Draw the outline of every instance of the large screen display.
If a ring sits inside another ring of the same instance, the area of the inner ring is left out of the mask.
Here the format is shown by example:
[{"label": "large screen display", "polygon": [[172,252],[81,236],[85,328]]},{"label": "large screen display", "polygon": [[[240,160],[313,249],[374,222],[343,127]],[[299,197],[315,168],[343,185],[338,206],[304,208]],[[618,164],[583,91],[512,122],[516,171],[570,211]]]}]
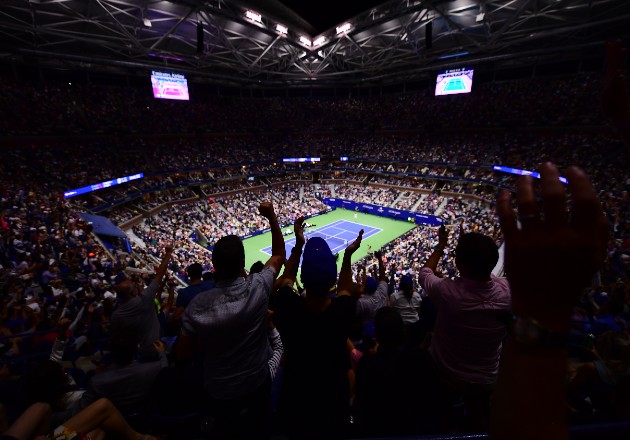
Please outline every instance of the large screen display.
[{"label": "large screen display", "polygon": [[154,98],[177,100],[189,100],[189,94],[186,77],[181,74],[156,71],[152,71],[151,76],[151,80]]},{"label": "large screen display", "polygon": [[436,83],[435,96],[450,95],[455,94],[470,93],[472,89],[474,69],[462,66],[462,68],[452,69],[438,72]]}]

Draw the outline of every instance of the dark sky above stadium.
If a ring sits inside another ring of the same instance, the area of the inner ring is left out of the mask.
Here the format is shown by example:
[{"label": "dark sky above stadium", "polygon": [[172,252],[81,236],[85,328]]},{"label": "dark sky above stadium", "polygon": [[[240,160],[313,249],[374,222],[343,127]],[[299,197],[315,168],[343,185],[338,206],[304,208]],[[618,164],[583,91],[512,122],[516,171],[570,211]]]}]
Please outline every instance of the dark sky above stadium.
[{"label": "dark sky above stadium", "polygon": [[281,2],[299,15],[316,29],[318,33],[325,31],[351,18],[360,13],[383,3],[385,0],[361,0],[357,1],[351,0],[281,0]]}]

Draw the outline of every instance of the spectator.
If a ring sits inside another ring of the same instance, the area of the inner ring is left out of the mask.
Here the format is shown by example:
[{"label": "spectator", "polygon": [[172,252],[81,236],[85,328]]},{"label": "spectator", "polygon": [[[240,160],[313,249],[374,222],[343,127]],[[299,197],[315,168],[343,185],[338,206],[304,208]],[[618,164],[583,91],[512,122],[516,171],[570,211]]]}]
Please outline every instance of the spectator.
[{"label": "spectator", "polygon": [[502,342],[506,334],[506,317],[510,310],[510,294],[507,280],[497,278],[490,273],[498,261],[498,250],[492,238],[476,233],[468,233],[460,236],[455,252],[455,263],[460,272],[460,277],[454,280],[438,278],[434,272],[447,244],[448,232],[442,225],[439,230],[439,243],[419,274],[420,283],[438,311],[430,351],[444,386],[444,408],[452,407],[452,397],[462,395],[466,406],[468,429],[474,431],[487,429],[490,396],[498,373]]},{"label": "spectator", "polygon": [[399,290],[391,295],[390,300],[391,305],[400,315],[404,323],[407,344],[409,344],[417,346],[421,341],[419,341],[419,313],[422,300],[418,292],[414,291],[413,278],[408,274],[402,276],[399,283]]},{"label": "spectator", "polygon": [[213,281],[209,280],[207,281],[203,280],[203,268],[201,264],[197,263],[193,263],[188,266],[187,270],[187,274],[190,281],[188,287],[183,288],[178,291],[176,302],[176,307],[174,315],[174,320],[179,321],[185,309],[191,301],[193,299],[200,293],[212,289],[215,285]]},{"label": "spectator", "polygon": [[[279,410],[291,438],[335,438],[344,437],[348,421],[350,391],[348,379],[350,360],[346,345],[356,313],[356,301],[351,295],[353,288],[350,260],[352,255],[361,245],[362,229],[356,241],[345,249],[336,297],[331,299],[331,292],[337,280],[337,263],[325,240],[318,237],[310,238],[305,246],[301,274],[306,296],[300,296],[288,285],[281,288],[274,298],[275,320],[283,340],[286,358],[280,399]],[[300,255],[301,246],[291,252]]]},{"label": "spectator", "polygon": [[182,333],[177,344],[177,354],[179,359],[189,359],[193,356],[195,343],[199,342],[203,357],[204,385],[210,400],[210,406],[217,421],[216,436],[223,437],[243,436],[247,438],[258,438],[267,436],[270,417],[270,371],[268,362],[271,356],[267,330],[267,314],[269,297],[275,278],[285,259],[284,240],[272,204],[267,201],[259,206],[259,213],[268,220],[272,234],[272,255],[261,272],[243,279],[245,256],[241,240],[236,236],[225,236],[216,243],[213,251],[212,260],[215,270],[216,287],[195,297],[188,306],[182,318]]},{"label": "spectator", "polygon": [[154,348],[153,343],[160,338],[160,326],[154,301],[161,282],[166,272],[169,260],[173,251],[173,247],[166,247],[164,256],[152,282],[142,292],[138,292],[137,286],[130,280],[125,280],[115,287],[120,304],[112,314],[110,321],[113,335],[124,334],[137,338],[139,342],[139,354],[141,361],[149,361],[157,359],[158,355]]},{"label": "spectator", "polygon": [[376,251],[374,254],[378,262],[378,282],[368,275],[365,281],[365,294],[358,299],[356,307],[357,317],[361,324],[366,324],[373,321],[377,310],[385,306],[387,302],[387,278],[381,252]]},{"label": "spectator", "polygon": [[[58,427],[45,438],[52,438],[64,440],[89,438],[93,435],[97,436],[102,435],[123,440],[155,440],[155,437],[138,433],[129,426],[124,418],[112,403],[106,399],[99,399],[71,418]],[[51,415],[51,406],[46,403],[35,403],[28,408],[14,423],[8,430],[3,433],[2,438],[8,440],[34,440],[47,433]]]},{"label": "spectator", "polygon": [[493,403],[490,438],[522,440],[534,438],[545,440],[563,440],[568,438],[565,385],[567,358],[566,343],[573,306],[583,289],[603,262],[610,230],[610,224],[603,212],[595,190],[584,172],[576,167],[569,168],[565,174],[568,179],[571,199],[571,216],[567,215],[565,188],[559,181],[560,174],[554,164],[548,162],[540,166],[543,219],[540,215],[531,177],[520,177],[517,183],[517,204],[522,227],[518,229],[509,191],[502,191],[497,198],[497,211],[506,243],[506,268],[511,287],[513,308],[516,318],[505,348]]},{"label": "spectator", "polygon": [[439,391],[434,375],[431,359],[428,353],[414,348],[403,348],[403,340],[404,334],[403,321],[399,313],[390,308],[385,307],[378,310],[374,319],[374,327],[377,344],[376,353],[362,356],[357,366],[355,408],[360,435],[366,437],[405,436],[430,433],[438,431],[439,412],[434,402],[439,398]]},{"label": "spectator", "polygon": [[135,359],[137,352],[137,343],[134,337],[122,334],[118,334],[112,338],[111,347],[111,352],[113,363],[104,370],[93,376],[81,398],[73,410],[76,413],[99,399],[104,397],[110,400],[118,410],[127,415],[145,412],[150,409],[151,389],[161,370],[169,366],[165,351],[165,344],[158,340],[154,342],[154,347],[159,356],[159,361],[138,363]]}]

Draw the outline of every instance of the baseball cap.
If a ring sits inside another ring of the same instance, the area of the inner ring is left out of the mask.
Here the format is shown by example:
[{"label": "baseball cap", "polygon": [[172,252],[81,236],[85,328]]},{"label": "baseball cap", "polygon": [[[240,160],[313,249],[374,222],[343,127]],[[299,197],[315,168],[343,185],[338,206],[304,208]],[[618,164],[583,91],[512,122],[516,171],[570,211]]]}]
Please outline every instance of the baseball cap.
[{"label": "baseball cap", "polygon": [[378,282],[375,280],[370,276],[369,275],[366,279],[366,292],[367,294],[371,294],[375,292],[378,286]]},{"label": "baseball cap", "polygon": [[309,289],[327,293],[330,288],[334,286],[337,280],[337,267],[336,260],[325,240],[319,237],[312,237],[307,242],[305,246],[302,260],[301,277],[304,286]]},{"label": "baseball cap", "polygon": [[412,277],[408,275],[405,275],[401,277],[400,282],[400,286],[403,287],[403,286],[412,288],[411,287],[413,286],[413,281]]}]

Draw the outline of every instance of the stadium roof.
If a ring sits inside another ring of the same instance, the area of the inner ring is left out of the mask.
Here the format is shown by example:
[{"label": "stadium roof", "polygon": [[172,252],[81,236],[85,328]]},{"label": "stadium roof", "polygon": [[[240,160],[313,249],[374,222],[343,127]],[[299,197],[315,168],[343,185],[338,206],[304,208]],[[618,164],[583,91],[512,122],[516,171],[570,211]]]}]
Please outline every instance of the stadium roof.
[{"label": "stadium roof", "polygon": [[[321,33],[310,22],[319,17],[300,16],[280,0],[205,0],[1,0],[0,5],[0,58],[17,63],[35,59],[39,65],[66,68],[132,69],[137,70],[156,68],[169,69],[228,84],[279,86],[313,84],[349,85],[394,83],[412,80],[440,68],[488,62],[515,66],[549,61],[576,60],[598,51],[608,39],[630,37],[630,0],[394,0],[381,3],[342,21]],[[332,14],[334,3],[320,0],[320,14]],[[374,2],[360,3],[365,7]]]}]

